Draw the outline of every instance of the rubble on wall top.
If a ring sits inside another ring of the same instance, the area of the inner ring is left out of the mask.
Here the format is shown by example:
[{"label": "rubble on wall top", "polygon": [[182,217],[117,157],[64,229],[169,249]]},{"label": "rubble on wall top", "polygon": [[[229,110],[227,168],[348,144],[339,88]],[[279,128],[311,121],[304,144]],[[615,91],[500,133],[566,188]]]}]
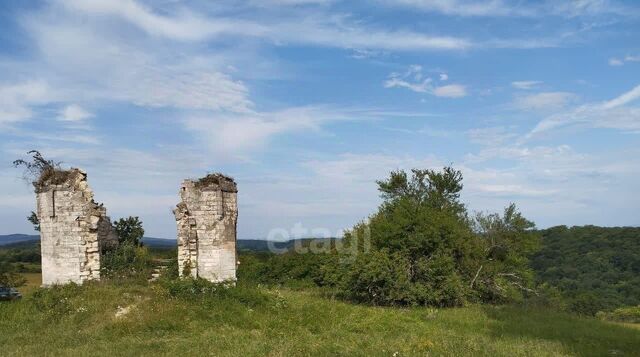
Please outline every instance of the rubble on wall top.
[{"label": "rubble on wall top", "polygon": [[42,172],[37,180],[33,183],[36,193],[45,192],[53,186],[65,188],[75,188],[82,182],[86,182],[86,172],[77,168],[66,169],[50,168]]},{"label": "rubble on wall top", "polygon": [[237,186],[233,178],[220,173],[211,173],[204,177],[196,180],[191,180],[196,188],[200,189],[204,189],[211,188],[219,189],[226,192],[237,192]]}]

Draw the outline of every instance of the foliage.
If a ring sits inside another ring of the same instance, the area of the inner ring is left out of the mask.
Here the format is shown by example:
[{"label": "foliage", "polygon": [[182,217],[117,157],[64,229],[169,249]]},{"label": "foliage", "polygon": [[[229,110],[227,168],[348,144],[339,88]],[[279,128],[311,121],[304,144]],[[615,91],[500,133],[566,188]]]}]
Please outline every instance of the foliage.
[{"label": "foliage", "polygon": [[270,306],[276,308],[280,308],[286,306],[286,302],[277,295],[268,294],[264,292],[247,285],[239,284],[237,287],[234,282],[229,282],[215,283],[202,279],[185,278],[183,279],[161,279],[161,286],[167,296],[173,299],[192,301],[196,301],[200,304],[224,304],[225,301],[232,301],[236,303],[240,303],[248,307],[253,308]]},{"label": "foliage", "polygon": [[178,261],[177,257],[173,257],[167,262],[165,271],[160,275],[164,278],[168,279],[173,280],[177,279],[179,276],[179,268]]},{"label": "foliage", "polygon": [[30,298],[30,300],[35,308],[41,313],[57,318],[68,314],[73,311],[73,305],[71,301],[74,297],[81,293],[82,287],[74,283],[68,283],[70,284],[57,285],[47,288],[41,288],[35,291]]},{"label": "foliage", "polygon": [[61,169],[61,162],[57,162],[49,159],[45,159],[39,151],[35,150],[31,150],[26,153],[32,157],[30,161],[19,159],[13,161],[13,166],[17,168],[20,167],[24,167],[24,171],[23,178],[29,182],[32,182],[37,190],[49,184],[60,184],[66,181],[71,173],[71,171]]},{"label": "foliage", "polygon": [[258,253],[246,252],[242,252],[239,256],[238,280],[247,281],[262,284],[277,285],[291,287],[306,287],[313,286],[317,283],[322,281],[322,267],[329,262],[332,257],[327,254],[301,254],[294,251],[289,251],[282,254],[275,254],[263,252]]},{"label": "foliage", "polygon": [[542,235],[542,249],[532,257],[532,266],[536,273],[538,282],[548,284],[557,288],[562,294],[570,310],[579,313],[592,315],[599,311],[611,311],[619,307],[640,305],[640,228],[624,227],[614,227],[610,228],[590,226],[574,227],[558,226],[541,231]]},{"label": "foliage", "polygon": [[0,286],[5,287],[19,287],[25,284],[26,280],[19,274],[17,273],[15,268],[11,264],[4,262],[0,262]]},{"label": "foliage", "polygon": [[33,226],[34,230],[39,232],[40,230],[40,223],[39,218],[38,218],[36,213],[32,211],[31,210],[31,214],[27,217],[27,219]]},{"label": "foliage", "polygon": [[130,216],[126,218],[121,218],[114,222],[114,228],[119,240],[119,244],[127,244],[137,246],[142,246],[142,239],[144,235],[144,231],[142,223],[138,217]]},{"label": "foliage", "polygon": [[515,204],[510,204],[504,211],[503,215],[477,213],[474,222],[474,230],[482,240],[484,256],[483,263],[479,268],[471,283],[472,286],[477,286],[477,292],[481,294],[481,301],[500,302],[520,299],[522,292],[524,296],[538,294],[532,288],[534,280],[534,273],[530,266],[530,256],[540,248],[540,238],[539,233],[533,230],[535,226],[533,222],[529,221],[518,212]]},{"label": "foliage", "polygon": [[475,222],[468,218],[465,206],[458,200],[463,187],[461,172],[446,166],[442,171],[424,170],[413,170],[410,176],[404,171],[392,172],[389,179],[377,182],[384,201],[376,213],[345,235],[346,245],[357,249],[347,249],[348,253],[340,257],[337,267],[325,267],[326,276],[323,283],[333,288],[337,295],[356,301],[385,305],[412,305],[457,306],[474,301],[503,302],[521,299],[528,292],[532,292],[532,272],[527,268],[528,256],[536,247],[536,235],[531,231],[533,224],[524,218],[513,205],[509,206],[502,217],[498,215],[478,215]]},{"label": "foliage", "polygon": [[39,264],[41,260],[40,245],[33,243],[26,244],[20,243],[10,246],[12,247],[0,247],[0,263],[30,263]]},{"label": "foliage", "polygon": [[150,275],[153,264],[152,257],[147,248],[134,245],[129,241],[119,245],[114,249],[103,254],[101,258],[101,272],[104,277],[113,279],[136,278],[142,280],[146,280]]},{"label": "foliage", "polygon": [[639,306],[620,308],[616,309],[611,312],[598,312],[595,316],[601,319],[606,320],[618,322],[631,323],[636,323],[640,324],[640,304]]},{"label": "foliage", "polygon": [[8,271],[14,273],[39,272],[41,259],[39,244],[29,243],[28,244],[22,243],[17,243],[10,246],[0,247],[0,265],[6,266],[2,269],[6,272]]}]

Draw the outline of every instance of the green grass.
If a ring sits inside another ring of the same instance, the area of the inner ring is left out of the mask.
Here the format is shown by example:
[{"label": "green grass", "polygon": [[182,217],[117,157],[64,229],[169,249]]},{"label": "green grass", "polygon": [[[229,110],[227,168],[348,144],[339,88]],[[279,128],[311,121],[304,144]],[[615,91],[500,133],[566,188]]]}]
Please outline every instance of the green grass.
[{"label": "green grass", "polygon": [[[148,285],[103,282],[49,291],[39,290],[28,294],[22,301],[0,304],[0,355],[147,356],[181,355],[250,356],[304,356],[309,355],[378,356],[439,355],[448,356],[636,356],[640,355],[640,329],[550,311],[512,307],[475,306],[455,309],[440,309],[418,308],[406,309],[359,306],[325,298],[313,290],[300,291],[241,286],[233,290],[192,296],[188,285],[170,289],[160,284]],[[128,314],[117,317],[115,312],[129,308]]]}]

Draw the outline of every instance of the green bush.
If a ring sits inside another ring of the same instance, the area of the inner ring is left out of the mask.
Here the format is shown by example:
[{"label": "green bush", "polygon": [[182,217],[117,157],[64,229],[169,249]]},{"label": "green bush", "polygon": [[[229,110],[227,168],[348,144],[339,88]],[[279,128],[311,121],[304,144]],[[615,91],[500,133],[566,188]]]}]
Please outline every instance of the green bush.
[{"label": "green bush", "polygon": [[611,312],[598,312],[595,316],[601,319],[610,321],[630,323],[640,323],[640,304],[639,306],[619,308]]},{"label": "green bush", "polygon": [[291,251],[283,254],[261,253],[252,253],[242,252],[239,257],[238,280],[252,282],[261,284],[286,286],[292,288],[310,287],[322,281],[322,266],[326,264],[332,257],[328,254],[298,253]]},{"label": "green bush", "polygon": [[16,267],[8,262],[0,262],[0,286],[9,287],[19,287],[25,284],[26,280],[22,276],[16,272]]},{"label": "green bush", "polygon": [[162,273],[161,277],[164,278],[171,280],[177,279],[179,276],[179,269],[177,256],[169,259],[167,266],[166,264],[166,270]]},{"label": "green bush", "polygon": [[528,255],[537,249],[538,235],[532,230],[534,225],[520,214],[514,204],[507,207],[502,216],[497,214],[488,215],[480,214],[474,220],[469,218],[465,207],[459,200],[462,183],[462,173],[446,166],[442,171],[424,170],[412,170],[410,177],[405,171],[392,172],[389,178],[378,183],[383,201],[377,212],[345,234],[345,250],[335,266],[324,266],[322,282],[333,288],[336,295],[355,301],[380,305],[409,305],[460,306],[468,302],[480,302],[499,303],[521,301],[527,294],[532,293],[533,275],[528,263]]},{"label": "green bush", "polygon": [[103,254],[102,259],[102,266],[101,270],[103,277],[111,279],[123,279],[127,278],[146,279],[150,276],[153,265],[152,257],[146,247],[142,247],[127,243],[123,243],[114,249]]},{"label": "green bush", "polygon": [[58,318],[73,312],[74,308],[71,300],[80,294],[82,287],[74,283],[70,283],[63,285],[56,285],[46,288],[40,288],[31,295],[30,300],[37,310],[52,317]]},{"label": "green bush", "polygon": [[178,280],[162,279],[160,285],[163,290],[165,295],[173,299],[192,301],[196,301],[201,304],[218,304],[231,301],[238,302],[251,308],[260,307],[266,307],[281,308],[286,307],[286,301],[278,294],[269,294],[264,291],[253,286],[240,284],[236,285],[232,282],[213,283],[204,279],[198,279],[187,278]]}]

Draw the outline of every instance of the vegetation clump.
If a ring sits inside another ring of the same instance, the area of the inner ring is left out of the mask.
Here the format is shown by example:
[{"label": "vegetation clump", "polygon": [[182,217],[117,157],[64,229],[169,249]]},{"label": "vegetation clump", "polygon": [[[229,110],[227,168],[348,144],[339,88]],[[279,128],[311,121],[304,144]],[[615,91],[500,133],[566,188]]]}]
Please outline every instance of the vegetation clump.
[{"label": "vegetation clump", "polygon": [[528,265],[528,255],[536,249],[538,237],[533,230],[534,225],[520,214],[514,205],[505,208],[504,216],[479,214],[474,220],[469,218],[466,208],[459,200],[462,187],[462,173],[447,166],[442,171],[426,170],[413,170],[410,175],[403,171],[392,172],[389,178],[378,183],[383,201],[377,212],[366,221],[357,225],[345,235],[345,244],[356,248],[346,250],[347,254],[338,255],[334,264],[324,266],[325,277],[322,283],[335,289],[336,295],[355,301],[380,305],[407,305],[460,306],[470,302],[487,302],[494,303],[516,301],[533,292],[533,275]]},{"label": "vegetation clump", "polygon": [[610,312],[598,312],[596,315],[598,318],[611,321],[629,323],[636,323],[640,324],[640,304],[639,306],[625,307],[616,309]]},{"label": "vegetation clump", "polygon": [[144,229],[139,217],[130,217],[115,220],[114,229],[118,237],[119,244],[115,247],[105,251],[102,257],[101,269],[104,276],[108,278],[137,278],[142,280],[147,279],[153,267],[153,259],[147,248],[143,246],[142,241],[144,234]]},{"label": "vegetation clump", "polygon": [[7,262],[0,261],[0,287],[15,288],[24,285],[26,281],[23,276],[20,275],[17,270],[16,267]]},{"label": "vegetation clump", "polygon": [[73,177],[80,174],[79,170],[69,170],[61,168],[61,162],[45,159],[39,151],[35,150],[27,151],[27,154],[32,156],[30,161],[19,159],[13,161],[13,166],[17,168],[20,167],[24,167],[24,179],[32,183],[36,190],[36,192],[40,192],[50,185],[60,185],[73,180]]},{"label": "vegetation clump", "polygon": [[237,192],[237,186],[233,178],[225,175],[221,173],[211,173],[206,176],[199,179],[195,181],[196,188],[204,188],[214,186],[218,186],[222,191],[229,192]]},{"label": "vegetation clump", "polygon": [[612,311],[619,307],[640,305],[640,228],[628,227],[600,227],[592,226],[574,227],[558,226],[541,231],[542,243],[541,249],[533,256],[531,264],[535,271],[537,283],[545,283],[556,288],[566,302],[567,308],[573,312],[592,316],[601,311]]}]

